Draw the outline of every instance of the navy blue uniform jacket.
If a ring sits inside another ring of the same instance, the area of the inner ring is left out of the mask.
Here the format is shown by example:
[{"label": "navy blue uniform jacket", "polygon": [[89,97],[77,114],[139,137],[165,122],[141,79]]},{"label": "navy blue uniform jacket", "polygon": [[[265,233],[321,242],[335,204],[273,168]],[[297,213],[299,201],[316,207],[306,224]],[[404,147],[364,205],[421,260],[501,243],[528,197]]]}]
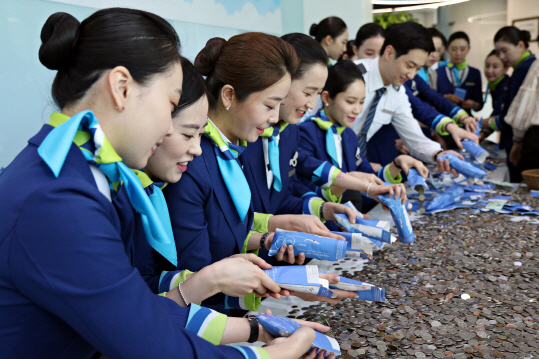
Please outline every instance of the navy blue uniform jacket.
[{"label": "navy blue uniform jacket", "polygon": [[172,358],[176,357],[189,358],[244,358],[239,352],[232,348],[212,346],[206,341],[183,329],[187,321],[188,309],[183,309],[171,300],[153,294],[131,262],[129,238],[122,238],[121,222],[116,209],[98,189],[86,159],[75,145],[71,147],[59,177],[55,178],[52,172],[38,155],[37,148],[53,127],[46,124],[37,135],[30,139],[29,144],[0,176],[0,211],[3,217],[0,223],[0,331],[0,346],[3,358],[91,358],[98,350],[110,358]]},{"label": "navy blue uniform jacket", "polygon": [[[482,87],[481,74],[479,70],[468,65],[469,71],[467,76],[461,84],[460,88],[466,90],[465,100],[471,99],[475,102],[483,104],[482,91]],[[438,92],[444,95],[447,94],[454,94],[455,90],[455,86],[451,82],[446,73],[447,66],[443,66],[436,69],[438,77],[437,82],[437,88]]]}]

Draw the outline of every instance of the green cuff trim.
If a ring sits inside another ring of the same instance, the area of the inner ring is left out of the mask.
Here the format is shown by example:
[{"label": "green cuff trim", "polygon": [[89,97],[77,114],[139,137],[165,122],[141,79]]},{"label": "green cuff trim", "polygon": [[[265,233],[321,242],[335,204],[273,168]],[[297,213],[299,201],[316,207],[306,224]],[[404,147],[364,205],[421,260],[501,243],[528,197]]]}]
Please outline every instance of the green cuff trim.
[{"label": "green cuff trim", "polygon": [[492,117],[489,121],[489,127],[494,131],[498,131],[497,125],[496,123],[496,119],[497,117],[493,118]]},{"label": "green cuff trim", "polygon": [[320,212],[320,208],[322,204],[322,203],[326,202],[322,199],[318,198],[315,198],[310,201],[311,211],[311,213],[314,213],[324,224],[325,222],[325,221],[322,217]]},{"label": "green cuff trim", "polygon": [[329,185],[330,187],[332,182],[333,183],[339,174],[343,171],[338,168],[334,166],[333,167],[331,182]]},{"label": "green cuff trim", "polygon": [[384,176],[387,181],[392,184],[398,184],[402,182],[402,176],[399,171],[398,177],[394,178],[392,177],[391,172],[389,167],[391,166],[387,165],[386,166],[384,172]]},{"label": "green cuff trim", "polygon": [[228,317],[226,315],[218,313],[219,314],[211,319],[201,336],[204,339],[215,345],[219,345],[221,341],[224,332]]},{"label": "green cuff trim", "polygon": [[259,311],[258,310],[261,305],[261,300],[262,298],[255,295],[255,293],[250,293],[242,299],[244,299],[244,305],[247,310],[255,311]]},{"label": "green cuff trim", "polygon": [[194,273],[188,270],[183,270],[180,274],[176,279],[174,283],[174,284],[173,288],[177,287],[179,284],[185,282],[186,280],[187,275]]},{"label": "green cuff trim", "polygon": [[[252,235],[256,233],[261,233],[257,231],[250,231],[247,236],[244,242],[241,252],[242,254],[247,253],[247,248],[249,240]],[[259,251],[259,249],[255,249],[257,250],[250,251],[248,252],[258,255]]]},{"label": "green cuff trim", "polygon": [[268,228],[269,220],[271,216],[274,216],[271,214],[259,213],[258,212],[254,214],[254,218],[252,228],[255,231],[259,233],[265,233],[269,231]]},{"label": "green cuff trim", "polygon": [[159,293],[158,296],[165,297],[167,296],[165,295],[169,292],[162,292],[164,293]]},{"label": "green cuff trim", "polygon": [[463,115],[467,115],[467,112],[463,109],[462,109],[457,112],[457,114],[452,118],[458,123],[460,123],[460,119]]},{"label": "green cuff trim", "polygon": [[327,200],[327,201],[335,203],[341,203],[342,199],[342,195],[338,196],[335,195],[331,193],[331,187],[327,187],[323,189],[324,195],[324,196]]},{"label": "green cuff trim", "polygon": [[436,129],[436,132],[441,135],[444,136],[450,135],[451,134],[447,131],[443,131],[444,126],[448,123],[454,123],[454,120],[448,117],[444,117],[439,123]]}]

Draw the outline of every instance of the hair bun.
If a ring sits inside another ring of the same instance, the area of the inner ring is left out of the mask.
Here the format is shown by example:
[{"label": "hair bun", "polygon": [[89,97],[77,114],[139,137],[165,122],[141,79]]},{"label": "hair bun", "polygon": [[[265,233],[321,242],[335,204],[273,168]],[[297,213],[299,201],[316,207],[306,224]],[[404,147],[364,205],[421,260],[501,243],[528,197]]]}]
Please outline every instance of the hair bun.
[{"label": "hair bun", "polygon": [[59,70],[69,65],[73,55],[73,49],[78,37],[78,30],[81,23],[71,15],[66,13],[58,12],[49,17],[43,27],[41,33],[41,39],[42,43],[39,50],[39,59],[42,64],[49,69],[54,70]]},{"label": "hair bun", "polygon": [[521,39],[527,43],[527,42],[531,41],[531,33],[527,30],[520,30],[520,35]]},{"label": "hair bun", "polygon": [[318,24],[314,23],[315,24],[312,24],[310,28],[309,33],[312,36],[316,36],[316,33],[318,28]]},{"label": "hair bun", "polygon": [[221,50],[227,41],[222,38],[216,37],[207,41],[205,46],[198,54],[196,58],[194,63],[197,70],[204,76],[209,76],[213,71],[220,54]]}]

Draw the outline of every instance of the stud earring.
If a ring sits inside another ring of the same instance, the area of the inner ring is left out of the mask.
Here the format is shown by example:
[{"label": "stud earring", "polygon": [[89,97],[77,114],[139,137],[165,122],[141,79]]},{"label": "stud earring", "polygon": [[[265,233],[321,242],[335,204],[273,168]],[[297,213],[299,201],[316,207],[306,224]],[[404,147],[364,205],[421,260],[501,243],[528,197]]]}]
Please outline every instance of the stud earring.
[{"label": "stud earring", "polygon": [[120,110],[118,106],[116,106],[116,109],[120,111],[122,111],[125,110],[125,107],[122,106],[121,110]]},{"label": "stud earring", "polygon": [[328,107],[329,105],[330,104],[326,103],[325,106]]},{"label": "stud earring", "polygon": [[230,108],[230,105],[229,104],[226,108],[227,112]]}]

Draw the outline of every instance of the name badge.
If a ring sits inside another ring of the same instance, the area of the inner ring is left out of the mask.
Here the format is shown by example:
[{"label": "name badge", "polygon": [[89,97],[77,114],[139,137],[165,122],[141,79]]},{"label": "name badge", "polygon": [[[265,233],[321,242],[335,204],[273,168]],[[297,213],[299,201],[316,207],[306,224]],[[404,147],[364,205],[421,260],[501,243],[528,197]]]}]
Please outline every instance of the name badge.
[{"label": "name badge", "polygon": [[382,112],[385,113],[392,115],[396,114],[395,113],[395,111],[391,111],[387,109],[383,109]]},{"label": "name badge", "polygon": [[288,177],[291,177],[295,175],[296,174],[296,170],[294,167],[292,170],[288,172]]}]

